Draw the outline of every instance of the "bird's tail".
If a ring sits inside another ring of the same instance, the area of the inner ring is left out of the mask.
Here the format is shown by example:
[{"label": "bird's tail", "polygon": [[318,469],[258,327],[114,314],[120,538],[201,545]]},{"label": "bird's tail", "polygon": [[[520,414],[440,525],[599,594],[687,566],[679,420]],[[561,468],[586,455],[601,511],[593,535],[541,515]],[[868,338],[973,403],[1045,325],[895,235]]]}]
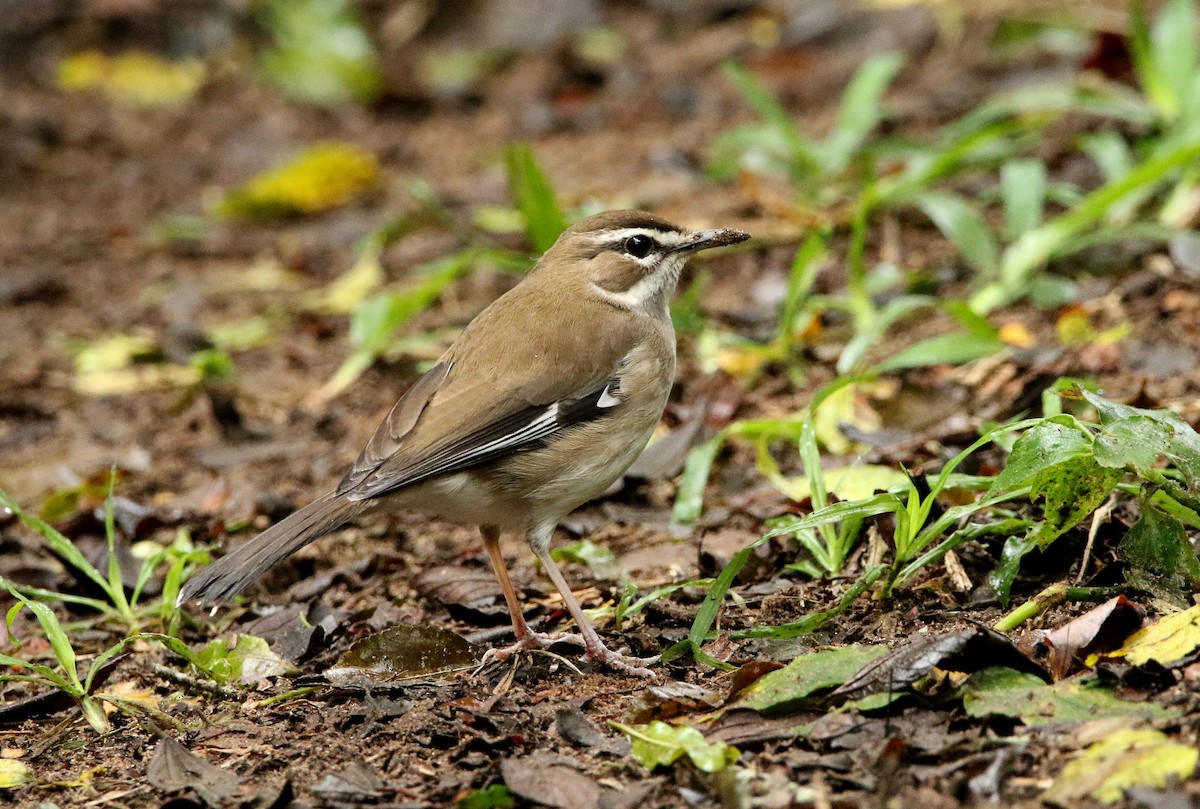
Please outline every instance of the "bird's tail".
[{"label": "bird's tail", "polygon": [[191,577],[181,590],[177,605],[193,599],[222,600],[238,593],[277,562],[289,556],[308,544],[340,527],[367,507],[365,503],[352,501],[331,492],[285,518]]}]

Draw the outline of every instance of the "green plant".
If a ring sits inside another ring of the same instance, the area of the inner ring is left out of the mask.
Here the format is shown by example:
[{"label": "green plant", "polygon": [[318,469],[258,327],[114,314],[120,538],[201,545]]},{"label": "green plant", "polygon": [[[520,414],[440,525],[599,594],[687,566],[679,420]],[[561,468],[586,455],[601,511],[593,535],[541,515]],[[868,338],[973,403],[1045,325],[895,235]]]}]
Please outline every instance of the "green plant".
[{"label": "green plant", "polygon": [[0,585],[17,601],[6,613],[6,627],[11,630],[16,617],[23,608],[31,611],[45,634],[59,669],[0,653],[0,664],[13,669],[15,673],[0,674],[0,682],[25,682],[58,689],[76,702],[89,725],[99,734],[107,733],[112,729],[102,703],[107,703],[126,713],[149,714],[169,724],[176,724],[170,718],[151,708],[120,696],[97,691],[97,677],[103,673],[108,665],[134,641],[148,640],[162,643],[175,651],[190,655],[185,645],[176,638],[155,633],[136,633],[125,637],[93,657],[85,675],[80,677],[78,663],[79,657],[65,629],[53,611],[45,604],[30,598],[6,580],[0,578]]},{"label": "green plant", "polygon": [[[105,502],[106,570],[103,574],[86,559],[73,542],[40,518],[25,511],[6,492],[0,491],[0,503],[42,538],[49,550],[101,590],[104,598],[65,593],[12,584],[8,585],[29,597],[42,601],[58,601],[92,609],[99,614],[101,621],[118,625],[128,634],[138,633],[149,621],[154,621],[168,633],[175,632],[182,614],[175,603],[182,582],[193,568],[208,561],[207,550],[194,548],[186,531],[181,529],[170,546],[158,548],[143,558],[132,590],[128,594],[123,582],[117,553],[113,506],[114,473],[110,480],[109,492]],[[154,600],[146,601],[142,596],[151,579],[165,567],[162,591]]]}]

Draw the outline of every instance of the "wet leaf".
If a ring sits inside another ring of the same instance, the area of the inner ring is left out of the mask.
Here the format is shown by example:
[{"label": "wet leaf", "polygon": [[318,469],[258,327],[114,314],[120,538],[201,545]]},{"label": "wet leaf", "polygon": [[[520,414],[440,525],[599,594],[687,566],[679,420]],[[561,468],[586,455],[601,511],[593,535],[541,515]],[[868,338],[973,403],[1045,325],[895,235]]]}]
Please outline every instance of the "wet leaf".
[{"label": "wet leaf", "polygon": [[1126,790],[1135,787],[1163,788],[1171,783],[1186,781],[1195,771],[1200,751],[1193,746],[1173,741],[1161,731],[1149,729],[1122,729],[1089,747],[1067,765],[1042,797],[1063,806],[1077,805],[1089,796],[1104,803],[1114,803],[1122,799]]},{"label": "wet leaf", "polygon": [[1029,726],[1088,721],[1106,717],[1139,717],[1154,719],[1175,716],[1173,712],[1153,703],[1128,701],[1117,697],[1094,681],[1069,680],[1047,685],[1034,675],[1006,668],[988,668],[972,675],[963,686],[963,705],[967,715],[978,718],[996,715],[1016,718]]},{"label": "wet leaf", "polygon": [[740,755],[738,750],[722,742],[709,743],[698,729],[688,726],[674,726],[658,720],[646,724],[629,726],[614,722],[610,724],[628,735],[631,741],[631,755],[649,770],[672,764],[685,754],[698,769],[706,772],[716,772],[737,761]]},{"label": "wet leaf", "polygon": [[1168,666],[1190,655],[1200,647],[1200,604],[1187,610],[1169,615],[1133,634],[1120,649],[1107,653],[1105,657],[1126,659],[1132,665],[1141,665],[1152,660],[1164,666]]},{"label": "wet leaf", "polygon": [[355,642],[339,659],[336,667],[326,673],[331,681],[339,679],[348,680],[356,676],[369,679],[392,680],[459,669],[477,664],[480,656],[477,647],[451,631],[432,626],[398,625]]},{"label": "wet leaf", "polygon": [[237,774],[216,766],[191,752],[172,737],[163,736],[146,770],[146,777],[150,784],[165,792],[176,792],[191,788],[209,805],[219,806],[237,793],[241,782]]},{"label": "wet leaf", "polygon": [[735,703],[737,707],[751,708],[767,715],[781,715],[799,710],[814,694],[843,684],[868,664],[888,653],[888,647],[881,645],[856,645],[814,652],[797,657],[781,669],[768,673],[742,691]]},{"label": "wet leaf", "polygon": [[0,789],[9,789],[17,787],[33,779],[32,772],[22,761],[4,758],[0,758]]},{"label": "wet leaf", "polygon": [[195,654],[194,664],[220,684],[232,682],[255,687],[272,678],[295,672],[295,668],[272,651],[265,639],[247,634],[234,635],[231,640],[219,639],[212,641]]},{"label": "wet leaf", "polygon": [[1125,574],[1127,582],[1136,587],[1182,607],[1190,603],[1192,593],[1200,591],[1200,560],[1184,526],[1177,518],[1161,511],[1143,499],[1139,520],[1121,540],[1117,548],[1117,554],[1129,564]]},{"label": "wet leaf", "polygon": [[505,784],[517,795],[536,804],[565,809],[595,809],[600,806],[601,788],[594,780],[553,755],[535,754],[527,757],[506,759],[499,765]]},{"label": "wet leaf", "polygon": [[919,638],[869,663],[839,686],[833,694],[859,698],[865,695],[887,693],[907,688],[917,681],[929,675],[934,668],[960,672],[974,672],[989,666],[1007,666],[1045,679],[1045,672],[1015,646],[1007,636],[986,627],[971,626],[960,630]]},{"label": "wet leaf", "polygon": [[352,144],[331,142],[311,146],[286,163],[256,176],[240,188],[228,193],[217,206],[215,212],[218,216],[240,218],[268,218],[294,214],[313,214],[344,205],[373,186],[378,179],[379,167],[374,155]]},{"label": "wet leaf", "polygon": [[204,64],[200,60],[191,59],[174,62],[165,60],[152,53],[140,51],[129,51],[111,57],[93,49],[65,57],[58,65],[58,83],[60,88],[69,91],[99,90],[113,100],[136,107],[156,107],[185,101],[197,91],[205,78]]}]

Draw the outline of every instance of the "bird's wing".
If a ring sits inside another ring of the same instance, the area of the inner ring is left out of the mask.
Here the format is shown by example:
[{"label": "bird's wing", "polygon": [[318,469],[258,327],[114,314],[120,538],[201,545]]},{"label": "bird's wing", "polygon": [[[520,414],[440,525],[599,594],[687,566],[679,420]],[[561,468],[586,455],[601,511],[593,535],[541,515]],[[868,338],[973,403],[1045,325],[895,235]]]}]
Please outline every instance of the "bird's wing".
[{"label": "bird's wing", "polygon": [[[581,325],[541,311],[515,324],[511,311],[503,316],[491,311],[481,314],[454,347],[408,391],[377,430],[336,491],[351,500],[368,500],[432,477],[454,473],[539,446],[556,433],[611,412],[621,403],[620,374],[622,362],[637,336],[629,332],[618,338],[599,336],[594,329],[577,331]],[[504,323],[505,335],[488,334]],[[561,328],[579,336],[564,340]]]}]

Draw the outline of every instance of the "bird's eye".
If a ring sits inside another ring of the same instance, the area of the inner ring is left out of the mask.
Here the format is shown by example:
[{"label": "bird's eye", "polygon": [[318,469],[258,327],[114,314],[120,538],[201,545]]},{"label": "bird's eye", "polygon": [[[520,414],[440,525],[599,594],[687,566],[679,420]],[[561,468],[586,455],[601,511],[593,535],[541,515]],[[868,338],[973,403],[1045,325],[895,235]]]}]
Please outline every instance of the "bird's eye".
[{"label": "bird's eye", "polygon": [[650,253],[654,246],[653,240],[647,236],[643,235],[634,235],[627,238],[624,243],[624,251],[635,258],[644,258]]}]

